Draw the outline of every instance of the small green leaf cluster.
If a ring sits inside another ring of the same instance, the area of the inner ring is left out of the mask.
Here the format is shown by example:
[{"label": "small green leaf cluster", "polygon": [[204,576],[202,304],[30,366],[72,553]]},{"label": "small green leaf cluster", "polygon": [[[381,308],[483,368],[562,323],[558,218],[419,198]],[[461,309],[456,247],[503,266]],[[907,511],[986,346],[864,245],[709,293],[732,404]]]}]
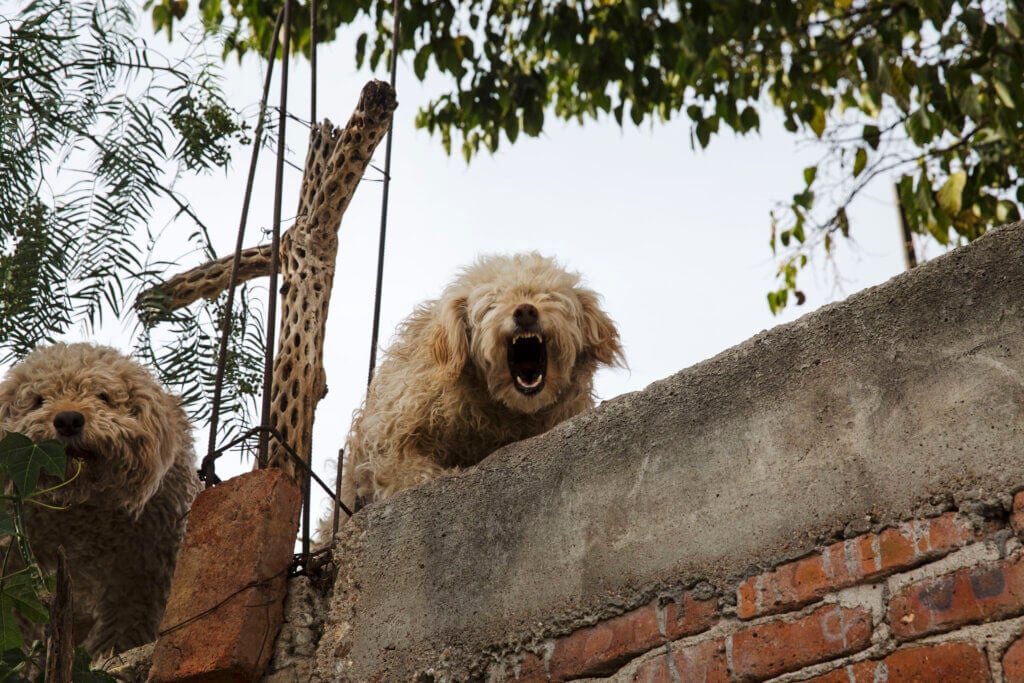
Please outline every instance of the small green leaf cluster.
[{"label": "small green leaf cluster", "polygon": [[[539,135],[548,117],[580,121],[611,118],[620,125],[685,117],[691,122],[691,145],[702,148],[726,128],[741,134],[759,130],[764,111],[781,113],[785,128],[823,146],[822,172],[773,215],[771,247],[780,249],[779,288],[768,301],[777,312],[793,297],[802,299],[794,277],[814,250],[831,256],[836,237],[851,234],[847,206],[875,178],[894,179],[907,223],[916,235],[948,245],[976,238],[992,226],[1019,218],[1024,199],[1021,169],[1024,140],[1024,7],[1019,0],[902,0],[896,3],[849,0],[788,0],[752,3],[745,0],[467,0],[463,2],[400,1],[399,52],[411,55],[414,74],[422,80],[432,68],[449,78],[451,86],[418,113],[417,124],[436,134],[449,154],[458,144],[467,161],[482,149],[497,151],[501,141]],[[390,53],[393,22],[389,3],[366,0],[318,0],[326,39],[340,24],[374,25],[356,38],[356,61],[376,69]],[[210,26],[229,31],[236,51],[266,46],[279,0],[203,0],[199,5]],[[308,16],[308,2],[294,3],[296,18]],[[294,30],[300,46],[308,28],[308,18]],[[170,27],[169,11],[156,18],[157,25]]]},{"label": "small green leaf cluster", "polygon": [[[45,624],[50,617],[46,603],[53,579],[44,575],[32,552],[29,539],[25,531],[23,508],[26,503],[51,507],[44,499],[47,494],[71,482],[74,478],[64,481],[66,458],[63,445],[57,441],[34,442],[22,434],[9,432],[0,441],[0,479],[4,484],[3,507],[0,511],[0,552],[3,556],[0,572],[0,681],[19,682],[33,680],[42,681],[43,673],[37,673],[32,678],[32,671],[40,672],[45,646],[40,641],[26,643],[23,631],[23,623]],[[89,657],[82,647],[75,654],[72,678],[75,683],[97,683],[115,680],[104,672],[91,670]],[[59,483],[40,490],[38,486],[43,472]]]}]

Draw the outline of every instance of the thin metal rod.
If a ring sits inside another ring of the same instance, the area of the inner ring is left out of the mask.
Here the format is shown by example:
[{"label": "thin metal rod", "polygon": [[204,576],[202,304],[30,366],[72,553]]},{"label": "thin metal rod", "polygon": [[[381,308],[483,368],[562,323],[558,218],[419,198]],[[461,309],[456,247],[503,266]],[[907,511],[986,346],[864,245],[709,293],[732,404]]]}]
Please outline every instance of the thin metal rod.
[{"label": "thin metal rod", "polygon": [[[281,221],[283,176],[286,141],[287,104],[291,18],[290,13],[291,0],[285,0],[283,8],[283,19],[282,60],[277,149],[277,156],[272,233],[265,361],[263,388],[263,400],[261,424],[264,428],[270,428],[271,399],[276,336],[276,328]],[[268,439],[265,434],[261,436],[257,458],[261,467],[266,467],[268,460]]]},{"label": "thin metal rod", "polygon": [[333,490],[318,476],[313,472],[309,466],[284,439],[282,435],[276,428],[252,427],[244,433],[206,457],[218,458],[225,452],[249,439],[255,435],[268,435],[276,440],[282,447],[285,453],[305,471],[310,473],[312,480],[323,489],[326,494],[339,505],[342,511],[351,516],[352,512],[336,496]]},{"label": "thin metal rod", "polygon": [[317,123],[317,87],[318,75],[317,66],[317,32],[318,10],[318,0],[310,0],[310,56],[311,68],[310,125]]},{"label": "thin metal rod", "polygon": [[[211,417],[207,452],[211,454],[215,450],[227,355],[228,342],[232,325],[233,307],[248,216],[250,207],[256,169],[263,138],[264,122],[278,41],[280,27],[283,19],[282,10],[277,15],[259,109],[258,119],[254,134],[253,146],[241,213],[220,335],[218,360],[211,406]],[[200,475],[208,487],[216,483],[214,459],[210,458],[204,462]]]},{"label": "thin metal rod", "polygon": [[339,523],[339,509],[341,497],[341,489],[344,455],[344,448],[340,448],[338,454],[337,476],[335,482],[335,500],[337,504],[334,507],[332,526],[332,537],[337,534]]},{"label": "thin metal rod", "polygon": [[[391,176],[390,172],[394,121],[393,116],[388,129],[386,142],[381,215],[374,311],[371,340],[370,359],[367,385],[371,385],[375,369],[379,333],[383,272],[385,251],[389,192]],[[397,61],[399,45],[399,12],[400,0],[393,0],[393,34],[390,76],[390,84],[394,92],[396,83]]]}]

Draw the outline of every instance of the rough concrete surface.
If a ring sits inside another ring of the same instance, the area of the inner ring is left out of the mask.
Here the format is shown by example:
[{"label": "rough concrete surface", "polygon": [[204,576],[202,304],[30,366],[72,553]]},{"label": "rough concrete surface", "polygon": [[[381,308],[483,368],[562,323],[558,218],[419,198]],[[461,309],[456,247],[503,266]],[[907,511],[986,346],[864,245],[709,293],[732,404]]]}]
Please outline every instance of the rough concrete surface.
[{"label": "rough concrete surface", "polygon": [[570,628],[620,607],[635,606],[657,591],[705,580],[720,586],[757,566],[808,550],[820,539],[835,538],[854,519],[884,523],[906,518],[942,498],[966,499],[1016,489],[1024,480],[1024,223],[1015,224],[853,297],[766,332],[643,390],[616,398],[546,434],[502,449],[476,468],[368,507],[343,528],[336,553],[341,570],[317,658],[324,680],[394,680],[471,678],[485,669],[480,653]]}]

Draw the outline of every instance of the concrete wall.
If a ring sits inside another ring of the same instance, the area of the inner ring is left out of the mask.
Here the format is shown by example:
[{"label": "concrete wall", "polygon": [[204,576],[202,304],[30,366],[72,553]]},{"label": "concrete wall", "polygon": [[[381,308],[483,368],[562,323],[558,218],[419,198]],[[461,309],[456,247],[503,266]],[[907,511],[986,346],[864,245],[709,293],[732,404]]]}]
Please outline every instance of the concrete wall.
[{"label": "concrete wall", "polygon": [[[339,572],[315,660],[323,680],[496,680],[522,674],[531,648],[541,659],[538,679],[549,677],[553,644],[561,637],[652,605],[663,627],[667,606],[712,602],[716,615],[738,620],[736,589],[748,578],[811,552],[823,553],[839,539],[875,534],[906,520],[959,510],[959,520],[981,511],[985,520],[1001,515],[1024,476],[1024,226],[1016,223],[881,285],[770,331],[633,394],[618,397],[542,436],[501,449],[476,468],[371,506],[344,527],[335,551]],[[992,530],[972,527],[967,543]],[[885,619],[876,614],[850,614],[850,619]],[[869,628],[866,642],[881,638]]]}]

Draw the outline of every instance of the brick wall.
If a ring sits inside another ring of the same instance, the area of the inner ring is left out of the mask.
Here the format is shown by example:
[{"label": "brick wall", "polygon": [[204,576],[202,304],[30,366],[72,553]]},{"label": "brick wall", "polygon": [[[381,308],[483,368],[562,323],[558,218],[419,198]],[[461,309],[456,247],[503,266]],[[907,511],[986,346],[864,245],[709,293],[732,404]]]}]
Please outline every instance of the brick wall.
[{"label": "brick wall", "polygon": [[336,539],[334,561],[339,570],[315,635],[315,665],[306,679],[274,658],[275,683],[296,680],[428,683],[585,680],[640,681],[1024,681],[1024,520],[1024,500],[1011,496],[1024,488],[1024,222],[1004,227],[886,283],[773,329],[639,391],[612,399],[538,437],[510,445],[471,469],[367,507],[344,525]]},{"label": "brick wall", "polygon": [[708,681],[811,681],[824,683],[1024,681],[1024,550],[1018,536],[1024,532],[1024,496],[1021,492],[1006,509],[990,503],[961,512],[949,512],[850,537],[748,577],[724,595],[717,595],[705,585],[654,599],[649,604],[504,657],[487,671],[487,681],[555,682],[598,677],[633,683]]}]

